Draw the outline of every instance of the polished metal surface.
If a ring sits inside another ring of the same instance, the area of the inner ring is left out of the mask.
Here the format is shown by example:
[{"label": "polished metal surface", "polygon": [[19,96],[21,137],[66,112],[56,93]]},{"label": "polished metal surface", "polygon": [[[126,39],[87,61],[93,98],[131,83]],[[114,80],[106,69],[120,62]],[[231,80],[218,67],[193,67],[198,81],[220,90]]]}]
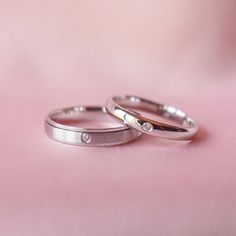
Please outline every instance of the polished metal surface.
[{"label": "polished metal surface", "polygon": [[55,140],[63,143],[75,145],[90,146],[109,146],[121,144],[129,142],[136,139],[141,136],[142,133],[131,128],[124,124],[117,126],[117,122],[116,122],[111,119],[114,124],[114,127],[100,128],[83,128],[70,125],[60,122],[60,117],[62,116],[66,117],[71,115],[75,116],[78,122],[80,121],[82,122],[80,115],[83,114],[83,117],[88,118],[98,113],[108,116],[105,111],[104,107],[86,106],[77,106],[56,110],[48,114],[47,118],[45,120],[45,130],[49,137]]},{"label": "polished metal surface", "polygon": [[[112,97],[107,100],[105,108],[108,114],[109,114],[119,121],[139,131],[150,135],[157,136],[163,138],[177,140],[188,140],[192,139],[199,129],[196,123],[188,116],[182,111],[174,107],[158,103],[136,96],[128,96],[118,96]],[[136,109],[156,115],[156,119],[154,120],[142,115],[135,111],[134,110]],[[163,118],[168,122],[161,122],[157,119]]]}]

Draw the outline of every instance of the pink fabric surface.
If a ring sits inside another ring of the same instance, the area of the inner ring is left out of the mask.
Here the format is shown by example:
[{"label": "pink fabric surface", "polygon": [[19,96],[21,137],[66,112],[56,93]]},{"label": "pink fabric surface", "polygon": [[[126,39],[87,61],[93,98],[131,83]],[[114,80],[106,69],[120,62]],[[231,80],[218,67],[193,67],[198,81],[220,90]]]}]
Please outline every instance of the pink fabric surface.
[{"label": "pink fabric surface", "polygon": [[[23,235],[48,235],[52,236],[73,235],[165,235],[169,236],[212,235],[236,235],[236,172],[235,103],[236,99],[235,34],[232,25],[235,20],[234,1],[174,1],[91,1],[54,1],[26,1],[2,0],[0,4],[0,96],[1,115],[0,136],[0,235],[8,236]],[[86,148],[60,144],[46,137],[43,127],[43,122],[47,113],[53,109],[73,105],[103,105],[107,97],[116,94],[128,94],[145,97],[179,107],[191,115],[200,125],[200,133],[192,143],[174,142],[146,136],[128,145],[105,148]]]}]

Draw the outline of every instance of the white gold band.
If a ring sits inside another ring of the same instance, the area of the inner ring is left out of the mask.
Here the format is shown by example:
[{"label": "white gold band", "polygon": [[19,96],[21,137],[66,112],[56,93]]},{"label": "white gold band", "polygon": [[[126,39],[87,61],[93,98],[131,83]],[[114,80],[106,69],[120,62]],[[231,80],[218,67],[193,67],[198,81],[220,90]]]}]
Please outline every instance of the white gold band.
[{"label": "white gold band", "polygon": [[[198,127],[196,123],[182,111],[174,107],[165,105],[158,103],[136,96],[116,96],[108,99],[105,107],[108,114],[112,116],[123,123],[135,129],[144,133],[163,138],[177,140],[191,140],[198,131]],[[155,115],[160,118],[160,117],[170,122],[173,122],[178,125],[167,124],[145,117],[134,111],[131,109],[136,109],[150,113]]]},{"label": "white gold band", "polygon": [[71,114],[76,115],[79,122],[81,113],[90,116],[96,113],[101,113],[107,116],[104,107],[78,106],[68,108],[56,110],[48,114],[47,118],[45,120],[45,130],[49,137],[57,141],[64,143],[76,145],[89,146],[109,146],[121,144],[129,142],[136,139],[141,136],[142,133],[125,125],[120,125],[118,127],[114,121],[115,127],[103,128],[81,128],[63,124],[58,121],[58,117],[62,115]]}]

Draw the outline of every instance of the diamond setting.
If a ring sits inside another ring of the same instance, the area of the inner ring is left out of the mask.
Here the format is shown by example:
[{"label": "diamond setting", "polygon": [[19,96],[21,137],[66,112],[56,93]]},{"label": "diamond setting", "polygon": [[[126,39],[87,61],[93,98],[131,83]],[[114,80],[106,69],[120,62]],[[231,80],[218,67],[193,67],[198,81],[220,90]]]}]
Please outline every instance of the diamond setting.
[{"label": "diamond setting", "polygon": [[153,125],[152,124],[148,122],[144,122],[142,125],[142,129],[146,132],[151,132],[153,129]]},{"label": "diamond setting", "polygon": [[91,136],[87,133],[82,133],[81,138],[84,143],[90,143],[91,141]]}]

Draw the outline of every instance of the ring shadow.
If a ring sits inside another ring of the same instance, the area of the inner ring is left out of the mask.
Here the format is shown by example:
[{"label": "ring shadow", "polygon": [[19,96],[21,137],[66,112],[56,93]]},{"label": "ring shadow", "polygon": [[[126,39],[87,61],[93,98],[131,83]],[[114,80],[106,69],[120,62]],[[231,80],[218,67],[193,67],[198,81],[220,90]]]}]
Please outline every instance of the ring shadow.
[{"label": "ring shadow", "polygon": [[207,132],[204,128],[200,128],[198,132],[194,138],[191,142],[192,144],[196,144],[201,143],[209,138],[209,134]]}]

